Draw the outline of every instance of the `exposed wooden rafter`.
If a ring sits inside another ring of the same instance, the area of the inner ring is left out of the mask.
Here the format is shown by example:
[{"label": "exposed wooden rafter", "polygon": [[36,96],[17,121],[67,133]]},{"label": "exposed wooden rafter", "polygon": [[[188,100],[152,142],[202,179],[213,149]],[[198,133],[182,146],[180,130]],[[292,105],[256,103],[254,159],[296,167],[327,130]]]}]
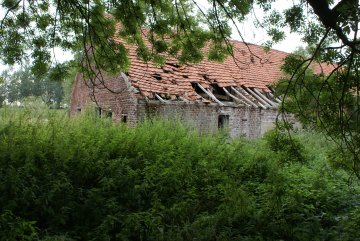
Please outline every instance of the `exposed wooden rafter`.
[{"label": "exposed wooden rafter", "polygon": [[281,103],[281,101],[278,97],[277,99],[270,91],[269,95],[275,100],[276,100],[277,103]]},{"label": "exposed wooden rafter", "polygon": [[160,96],[156,93],[153,95],[155,95],[157,99],[158,99],[162,102],[164,103],[168,103],[169,102],[165,100]]},{"label": "exposed wooden rafter", "polygon": [[200,89],[204,92],[212,99],[220,105],[223,106],[225,105],[219,100],[209,91],[204,88],[200,83],[196,83]]},{"label": "exposed wooden rafter", "polygon": [[254,91],[265,101],[269,104],[275,107],[279,106],[276,104],[278,103],[276,103],[269,99],[262,93],[256,88],[254,88]]},{"label": "exposed wooden rafter", "polygon": [[[232,86],[231,85],[231,89],[238,95],[251,105],[257,108],[258,107],[259,107],[258,105],[249,99],[235,88]],[[260,104],[260,107],[264,108],[265,110],[266,108]]]},{"label": "exposed wooden rafter", "polygon": [[235,100],[236,100],[248,106],[252,106],[250,104],[243,100],[238,98],[230,93],[226,88],[227,87],[222,87],[222,88],[227,95]]},{"label": "exposed wooden rafter", "polygon": [[259,105],[261,101],[261,103],[265,106],[265,109],[269,108],[272,106],[270,105],[259,96],[253,91],[249,88],[245,87],[244,87],[247,92],[248,92],[253,96],[259,101]]}]

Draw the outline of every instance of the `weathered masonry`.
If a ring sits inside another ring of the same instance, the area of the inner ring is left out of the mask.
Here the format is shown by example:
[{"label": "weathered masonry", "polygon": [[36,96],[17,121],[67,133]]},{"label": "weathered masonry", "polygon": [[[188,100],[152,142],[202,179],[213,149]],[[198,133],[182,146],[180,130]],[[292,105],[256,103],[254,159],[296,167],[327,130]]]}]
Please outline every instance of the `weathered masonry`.
[{"label": "weathered masonry", "polygon": [[[204,132],[213,132],[221,128],[227,128],[231,137],[244,136],[251,138],[255,138],[272,128],[277,116],[277,107],[280,100],[274,97],[273,92],[270,86],[283,76],[280,69],[283,59],[288,55],[280,51],[272,50],[265,52],[261,46],[232,41],[234,48],[234,56],[226,59],[222,63],[205,60],[197,64],[190,64],[181,66],[173,59],[169,59],[161,68],[150,63],[146,63],[136,58],[136,47],[131,45],[125,45],[128,49],[131,62],[129,72],[114,76],[106,75],[89,80],[84,79],[81,74],[77,74],[71,97],[71,116],[87,108],[91,108],[100,117],[107,117],[133,126],[146,117],[157,115],[166,118],[178,118]],[[331,66],[314,66],[315,73],[327,72]],[[121,42],[121,38],[115,40]]]}]

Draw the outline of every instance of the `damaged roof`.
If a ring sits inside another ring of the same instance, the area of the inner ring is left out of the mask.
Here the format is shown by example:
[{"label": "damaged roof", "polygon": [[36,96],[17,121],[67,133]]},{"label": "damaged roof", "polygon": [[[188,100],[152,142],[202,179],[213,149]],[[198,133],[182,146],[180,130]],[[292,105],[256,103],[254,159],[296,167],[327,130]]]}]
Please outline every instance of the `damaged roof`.
[{"label": "damaged roof", "polygon": [[[229,56],[222,62],[217,62],[204,59],[199,63],[182,65],[177,64],[176,60],[172,58],[168,58],[163,66],[157,66],[150,62],[145,62],[138,59],[136,51],[137,46],[125,43],[122,39],[115,37],[114,41],[123,43],[128,50],[128,53],[131,63],[127,76],[132,85],[137,88],[143,97],[147,99],[158,99],[162,101],[166,100],[201,101],[205,103],[210,102],[216,102],[222,104],[213,93],[216,88],[226,95],[233,101],[235,100],[245,105],[265,108],[276,107],[280,101],[274,98],[270,86],[272,85],[282,77],[281,67],[284,59],[288,54],[284,52],[276,50],[265,51],[263,47],[252,44],[248,44],[238,41],[229,41],[233,46],[233,56]],[[318,73],[330,73],[334,66],[323,64],[320,66],[315,66],[314,70]],[[205,93],[202,95],[198,92]]]}]

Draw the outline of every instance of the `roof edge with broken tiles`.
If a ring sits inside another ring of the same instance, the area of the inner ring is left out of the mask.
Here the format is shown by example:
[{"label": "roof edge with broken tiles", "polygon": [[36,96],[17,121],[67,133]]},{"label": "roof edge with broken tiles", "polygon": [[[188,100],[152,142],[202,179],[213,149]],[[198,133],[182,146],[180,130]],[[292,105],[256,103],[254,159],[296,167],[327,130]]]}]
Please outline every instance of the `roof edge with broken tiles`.
[{"label": "roof edge with broken tiles", "polygon": [[[136,57],[136,45],[126,43],[126,41],[117,36],[113,39],[122,43],[128,49],[128,53],[131,63],[129,70],[126,77],[131,84],[146,100],[153,99],[164,103],[174,100],[182,99],[184,101],[199,101],[206,104],[213,103],[226,106],[215,96],[214,90],[220,91],[223,95],[223,98],[228,98],[249,106],[255,106],[263,108],[272,108],[277,106],[278,101],[269,95],[273,91],[269,87],[279,80],[283,75],[280,68],[284,58],[290,53],[275,49],[265,50],[264,46],[237,40],[230,40],[230,43],[235,47],[234,55],[226,57],[222,63],[204,59],[198,63],[194,63],[186,65],[174,64],[174,58],[168,63],[166,63],[162,66],[157,66],[151,62],[144,62]],[[260,59],[265,59],[265,62],[256,61]],[[118,31],[120,23],[116,25]],[[260,58],[253,59],[251,56]],[[149,31],[144,28],[145,32]]]}]

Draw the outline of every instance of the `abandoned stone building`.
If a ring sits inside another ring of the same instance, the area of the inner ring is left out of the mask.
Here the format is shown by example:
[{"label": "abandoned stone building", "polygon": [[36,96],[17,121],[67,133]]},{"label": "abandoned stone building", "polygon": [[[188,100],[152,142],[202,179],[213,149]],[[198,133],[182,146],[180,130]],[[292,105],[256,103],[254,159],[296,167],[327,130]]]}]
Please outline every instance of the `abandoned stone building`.
[{"label": "abandoned stone building", "polygon": [[[265,52],[263,47],[251,44],[246,44],[236,41],[232,41],[234,48],[234,56],[227,57],[222,63],[205,60],[197,64],[178,65],[175,60],[169,60],[162,66],[156,66],[151,63],[146,63],[136,58],[136,46],[127,45],[131,62],[131,66],[128,72],[119,74],[114,76],[104,75],[100,78],[91,81],[84,79],[82,74],[77,74],[71,96],[71,107],[70,114],[75,115],[86,108],[90,108],[100,117],[106,117],[125,123],[130,126],[134,126],[137,122],[154,115],[166,118],[178,118],[198,129],[202,132],[213,132],[220,128],[227,128],[231,137],[244,136],[251,138],[256,138],[274,126],[277,115],[277,110],[280,100],[274,96],[271,86],[283,76],[280,68],[287,53],[275,50]],[[326,71],[327,66],[315,69],[316,72]]]}]

